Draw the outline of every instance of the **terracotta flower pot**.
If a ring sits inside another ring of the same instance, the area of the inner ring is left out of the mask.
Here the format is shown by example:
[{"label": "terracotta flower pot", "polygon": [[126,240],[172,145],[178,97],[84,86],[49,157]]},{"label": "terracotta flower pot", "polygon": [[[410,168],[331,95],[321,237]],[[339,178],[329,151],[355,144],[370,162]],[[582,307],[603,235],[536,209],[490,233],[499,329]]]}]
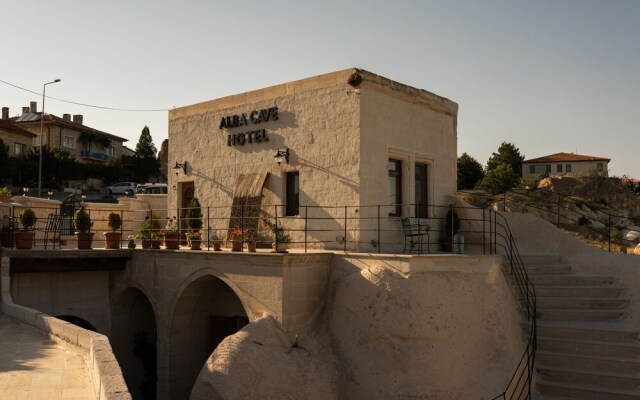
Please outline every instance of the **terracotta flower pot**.
[{"label": "terracotta flower pot", "polygon": [[105,240],[105,248],[108,249],[120,249],[121,233],[122,232],[107,231],[109,232],[104,232]]},{"label": "terracotta flower pot", "polygon": [[151,249],[160,249],[161,241],[160,239],[151,239]]},{"label": "terracotta flower pot", "polygon": [[191,250],[200,250],[201,248],[201,244],[202,240],[200,239],[191,239],[191,243],[190,246]]},{"label": "terracotta flower pot", "polygon": [[256,252],[256,242],[247,242],[247,251],[250,252]]},{"label": "terracotta flower pot", "polygon": [[180,246],[179,239],[179,234],[177,233],[173,233],[169,234],[165,234],[164,242],[166,249],[179,249],[179,244]]},{"label": "terracotta flower pot", "polygon": [[287,253],[288,251],[288,243],[273,243],[272,246],[276,253]]},{"label": "terracotta flower pot", "polygon": [[32,248],[35,235],[35,232],[31,231],[17,231],[14,233],[15,245],[17,249],[21,249],[28,250]]},{"label": "terracotta flower pot", "polygon": [[214,252],[215,251],[221,251],[221,243],[217,242],[218,243],[213,243]]},{"label": "terracotta flower pot", "polygon": [[141,241],[142,249],[147,249],[151,248],[151,239],[147,238],[142,238]]},{"label": "terracotta flower pot", "polygon": [[243,242],[241,241],[232,241],[232,251],[237,252],[238,252],[242,251],[243,246]]},{"label": "terracotta flower pot", "polygon": [[92,243],[94,235],[94,233],[92,232],[76,232],[77,239],[78,243],[78,249],[92,249]]}]

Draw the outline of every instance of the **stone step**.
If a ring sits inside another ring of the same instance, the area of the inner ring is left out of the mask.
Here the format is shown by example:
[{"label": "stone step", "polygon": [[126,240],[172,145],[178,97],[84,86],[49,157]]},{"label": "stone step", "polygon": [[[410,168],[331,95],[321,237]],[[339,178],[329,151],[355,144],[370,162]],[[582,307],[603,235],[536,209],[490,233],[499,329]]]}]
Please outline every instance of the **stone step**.
[{"label": "stone step", "polygon": [[537,382],[537,387],[541,394],[555,396],[566,399],[595,400],[640,400],[640,391],[636,390],[612,389],[605,389],[592,385],[568,384],[570,383],[557,382],[546,379],[539,379]]},{"label": "stone step", "polygon": [[573,271],[571,265],[556,264],[558,265],[526,265],[525,269],[528,275],[544,275],[569,274]]},{"label": "stone step", "polygon": [[605,286],[610,285],[616,282],[616,278],[611,276],[589,275],[570,274],[564,275],[539,275],[533,274],[528,277],[535,285],[547,286],[551,286],[555,285],[560,286]]},{"label": "stone step", "polygon": [[595,310],[621,310],[626,308],[629,304],[629,300],[617,298],[595,298],[593,297],[587,298],[553,297],[547,296],[537,296],[537,307],[543,309],[572,309]]},{"label": "stone step", "polygon": [[574,297],[582,298],[586,297],[609,298],[614,298],[618,297],[624,292],[624,288],[613,286],[573,286],[551,285],[536,284],[535,289],[536,295],[540,297]]},{"label": "stone step", "polygon": [[[608,342],[639,344],[640,331],[634,329],[621,327],[617,324],[604,322],[600,323],[570,322],[564,321],[537,321],[537,335],[543,337],[561,338],[583,340],[594,340]],[[521,324],[526,332],[530,332],[530,323],[524,320]]]},{"label": "stone step", "polygon": [[622,310],[595,310],[573,309],[553,309],[537,308],[537,315],[540,320],[567,321],[582,321],[586,322],[617,321],[627,316],[626,312]]},{"label": "stone step", "polygon": [[633,373],[640,373],[640,357],[631,358],[624,356],[616,357],[604,355],[592,355],[572,354],[543,351],[536,351],[536,365],[552,365],[559,368],[583,368],[592,370],[596,370],[612,372]]},{"label": "stone step", "polygon": [[538,333],[537,341],[539,350],[544,351],[560,353],[589,355],[622,356],[635,357],[640,356],[640,344],[636,343],[620,342],[621,343],[596,340],[580,340],[569,338],[562,338],[542,336]]},{"label": "stone step", "polygon": [[538,372],[538,376],[546,380],[557,382],[563,382],[572,384],[591,385],[604,389],[615,389],[636,390],[640,388],[640,374],[632,372],[613,372],[593,370],[582,368],[564,368],[551,365],[536,364],[536,369]]},{"label": "stone step", "polygon": [[520,258],[525,266],[536,264],[559,264],[562,260],[562,256],[555,254],[531,253],[529,254],[520,254]]}]

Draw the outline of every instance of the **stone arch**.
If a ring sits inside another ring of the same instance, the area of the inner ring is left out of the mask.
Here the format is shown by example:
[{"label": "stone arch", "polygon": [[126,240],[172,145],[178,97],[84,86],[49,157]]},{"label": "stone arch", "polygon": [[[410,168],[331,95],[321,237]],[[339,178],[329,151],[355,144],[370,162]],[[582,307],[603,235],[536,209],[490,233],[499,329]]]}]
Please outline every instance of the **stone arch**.
[{"label": "stone arch", "polygon": [[74,315],[58,315],[60,316],[56,316],[56,318],[73,324],[80,327],[94,332],[98,332],[94,325],[92,324],[88,321],[82,318],[78,317]]},{"label": "stone arch", "polygon": [[157,383],[157,340],[158,334],[156,314],[148,296],[139,288],[130,286],[116,295],[111,305],[111,330],[110,341],[115,354],[132,397],[138,399],[155,399]]},{"label": "stone arch", "polygon": [[207,359],[220,342],[227,336],[239,331],[248,321],[246,309],[241,299],[229,284],[219,277],[212,274],[205,274],[190,281],[179,293],[171,316],[170,343],[170,394],[169,399],[184,399],[188,398],[198,375]]}]

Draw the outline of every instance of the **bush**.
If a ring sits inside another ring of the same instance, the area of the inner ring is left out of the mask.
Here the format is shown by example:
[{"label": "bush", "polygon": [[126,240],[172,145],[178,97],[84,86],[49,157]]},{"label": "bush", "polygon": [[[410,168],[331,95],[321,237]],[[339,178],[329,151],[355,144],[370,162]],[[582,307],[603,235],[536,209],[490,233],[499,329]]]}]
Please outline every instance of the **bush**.
[{"label": "bush", "polygon": [[122,225],[122,221],[121,217],[119,213],[111,212],[108,216],[108,227],[111,228],[114,232],[118,230]]},{"label": "bush", "polygon": [[500,164],[492,170],[487,171],[484,177],[480,182],[479,187],[488,191],[493,194],[502,193],[516,186],[519,181],[519,177],[508,164]]},{"label": "bush", "polygon": [[203,215],[202,214],[201,206],[197,197],[194,197],[190,202],[186,214],[186,224],[187,228],[191,229],[196,231],[202,228],[203,224],[202,219]]},{"label": "bush", "polygon": [[74,213],[74,225],[77,231],[84,233],[89,231],[92,225],[92,222],[89,213],[82,207]]},{"label": "bush", "polygon": [[33,227],[36,223],[38,219],[35,213],[31,208],[24,210],[19,213],[19,220],[24,229],[27,230]]},{"label": "bush", "polygon": [[446,216],[445,223],[445,236],[453,236],[460,228],[460,221],[458,216],[452,205],[449,210]]},{"label": "bush", "polygon": [[579,226],[584,226],[590,224],[590,220],[585,216],[583,215],[582,217],[581,215],[577,222]]}]

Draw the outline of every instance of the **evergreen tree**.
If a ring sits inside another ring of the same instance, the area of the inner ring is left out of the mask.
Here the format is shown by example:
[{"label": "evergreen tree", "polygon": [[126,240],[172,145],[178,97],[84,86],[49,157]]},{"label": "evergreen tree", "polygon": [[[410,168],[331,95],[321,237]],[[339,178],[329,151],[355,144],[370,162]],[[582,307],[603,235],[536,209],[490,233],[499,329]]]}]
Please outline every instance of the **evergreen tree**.
[{"label": "evergreen tree", "polygon": [[522,177],[521,165],[525,158],[524,155],[521,155],[518,148],[514,145],[508,142],[503,142],[498,149],[497,153],[493,152],[487,163],[487,172],[496,168],[501,164],[505,164],[510,166],[513,172],[515,172],[518,177]]},{"label": "evergreen tree", "polygon": [[462,190],[475,188],[477,184],[484,176],[484,171],[482,165],[474,158],[469,155],[465,151],[457,160],[457,189]]},{"label": "evergreen tree", "polygon": [[159,165],[156,156],[157,150],[152,139],[149,128],[145,126],[142,131],[138,142],[136,146],[136,154],[133,160],[134,174],[138,181],[144,182],[148,181],[150,176],[159,177]]},{"label": "evergreen tree", "polygon": [[137,157],[142,158],[155,158],[156,156],[157,150],[153,142],[148,126],[145,125],[142,131],[138,142],[136,146],[135,152]]},{"label": "evergreen tree", "polygon": [[493,194],[502,193],[516,186],[519,181],[519,177],[513,170],[510,165],[502,163],[498,165],[494,168],[486,172],[484,177],[480,183],[479,187],[488,191]]}]

